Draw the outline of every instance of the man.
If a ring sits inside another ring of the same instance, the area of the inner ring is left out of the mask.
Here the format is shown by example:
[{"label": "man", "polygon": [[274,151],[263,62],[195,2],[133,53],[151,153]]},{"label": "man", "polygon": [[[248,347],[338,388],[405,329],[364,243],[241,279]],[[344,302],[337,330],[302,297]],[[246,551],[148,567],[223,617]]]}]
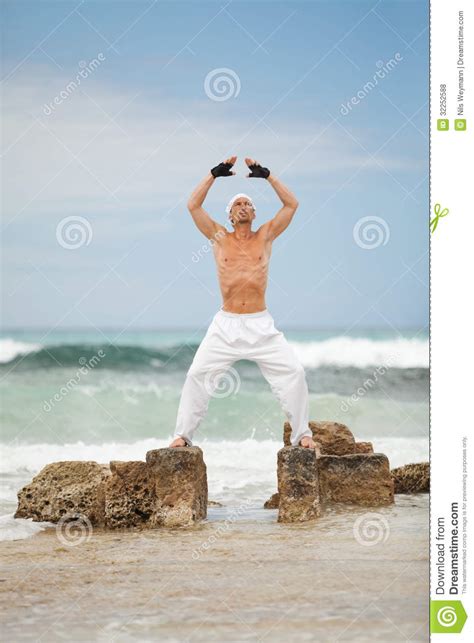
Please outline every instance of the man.
[{"label": "man", "polygon": [[273,219],[262,224],[256,231],[252,230],[252,223],[256,215],[252,199],[244,194],[236,194],[226,208],[234,232],[229,232],[224,226],[212,219],[202,206],[210,187],[218,177],[228,177],[236,174],[232,169],[238,157],[232,156],[212,169],[190,196],[188,208],[197,227],[212,243],[223,302],[222,308],[217,312],[195,355],[184,384],[177,416],[176,430],[170,447],[191,446],[193,435],[207,412],[209,400],[218,386],[220,379],[236,360],[243,359],[255,361],[278,399],[292,427],[291,445],[309,448],[315,447],[308,424],[308,391],[304,370],[282,333],[275,328],[273,319],[266,307],[265,300],[269,263],[273,241],[288,227],[298,206],[298,201],[289,189],[266,168],[253,159],[246,158],[245,162],[251,171],[247,176],[267,180],[272,186],[283,204]]}]

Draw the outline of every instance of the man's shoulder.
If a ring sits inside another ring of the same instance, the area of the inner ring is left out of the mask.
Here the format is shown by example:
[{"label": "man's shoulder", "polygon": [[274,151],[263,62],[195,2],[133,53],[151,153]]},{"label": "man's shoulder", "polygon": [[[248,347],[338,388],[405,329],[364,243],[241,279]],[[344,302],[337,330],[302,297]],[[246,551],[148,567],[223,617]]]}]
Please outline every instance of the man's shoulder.
[{"label": "man's shoulder", "polygon": [[260,226],[256,231],[256,235],[257,234],[262,237],[266,238],[268,235],[271,225],[271,220],[269,220],[260,225],[262,226]]},{"label": "man's shoulder", "polygon": [[229,237],[232,233],[229,232],[225,227],[220,224],[216,224],[216,226],[213,234],[211,238],[213,240],[216,242],[220,242]]}]

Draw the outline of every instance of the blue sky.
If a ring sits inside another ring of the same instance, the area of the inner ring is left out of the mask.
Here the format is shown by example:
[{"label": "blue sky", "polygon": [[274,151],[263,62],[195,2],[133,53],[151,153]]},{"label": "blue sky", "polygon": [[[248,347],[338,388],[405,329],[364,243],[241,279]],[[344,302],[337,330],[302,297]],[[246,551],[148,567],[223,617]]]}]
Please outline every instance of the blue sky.
[{"label": "blue sky", "polygon": [[[244,178],[244,156],[256,157],[294,191],[301,205],[289,229],[274,243],[266,304],[281,326],[350,329],[377,327],[391,329],[422,328],[428,319],[428,2],[116,2],[71,2],[3,2],[3,265],[4,327],[109,327],[120,328],[194,326],[205,324],[221,305],[213,258],[185,207],[190,192],[211,167],[230,154],[239,155],[236,177],[216,181],[205,204],[211,215],[225,223],[225,204],[235,192],[249,192],[257,206],[257,223],[273,216],[281,204],[268,183]],[[88,242],[73,250],[58,242],[58,226],[68,217],[80,218]],[[226,101],[211,84],[206,94],[205,78],[222,67],[230,80]],[[367,90],[367,82],[398,53],[399,60],[376,86]],[[73,89],[69,83],[100,54],[103,61]],[[366,221],[376,226],[375,236],[357,243]],[[341,104],[363,94],[347,115],[341,114]],[[45,107],[69,87],[65,98],[49,112]]]}]

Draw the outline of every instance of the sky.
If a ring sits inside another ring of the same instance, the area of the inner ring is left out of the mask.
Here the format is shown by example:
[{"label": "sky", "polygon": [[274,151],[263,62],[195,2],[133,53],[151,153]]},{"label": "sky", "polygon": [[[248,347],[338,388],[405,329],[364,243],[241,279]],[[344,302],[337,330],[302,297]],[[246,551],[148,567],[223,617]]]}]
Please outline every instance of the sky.
[{"label": "sky", "polygon": [[257,225],[275,215],[281,204],[269,182],[246,178],[245,156],[256,158],[293,191],[301,204],[289,228],[274,242],[266,301],[269,310],[282,326],[349,330],[361,328],[420,329],[428,324],[429,180],[428,135],[429,64],[428,55],[428,2],[265,2],[59,1],[2,2],[2,154],[3,328],[160,328],[193,327],[206,323],[222,305],[210,244],[195,227],[186,207],[187,198],[209,169],[228,156],[237,154],[236,177],[215,180],[204,205],[213,218],[226,225],[225,205],[233,194],[246,191],[256,202]]}]

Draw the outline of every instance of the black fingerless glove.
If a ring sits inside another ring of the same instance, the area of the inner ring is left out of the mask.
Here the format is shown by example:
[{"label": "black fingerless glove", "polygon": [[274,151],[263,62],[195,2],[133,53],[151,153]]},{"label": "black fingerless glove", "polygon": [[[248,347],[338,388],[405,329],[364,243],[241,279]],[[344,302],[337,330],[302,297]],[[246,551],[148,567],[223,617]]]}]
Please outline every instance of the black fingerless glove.
[{"label": "black fingerless glove", "polygon": [[249,173],[249,178],[262,178],[267,179],[270,174],[269,168],[263,167],[259,164],[256,163],[249,166],[248,166],[251,171],[250,175]]},{"label": "black fingerless glove", "polygon": [[233,165],[229,163],[222,162],[210,170],[212,175],[216,178],[218,177],[225,176],[232,176],[231,167],[232,169]]}]

